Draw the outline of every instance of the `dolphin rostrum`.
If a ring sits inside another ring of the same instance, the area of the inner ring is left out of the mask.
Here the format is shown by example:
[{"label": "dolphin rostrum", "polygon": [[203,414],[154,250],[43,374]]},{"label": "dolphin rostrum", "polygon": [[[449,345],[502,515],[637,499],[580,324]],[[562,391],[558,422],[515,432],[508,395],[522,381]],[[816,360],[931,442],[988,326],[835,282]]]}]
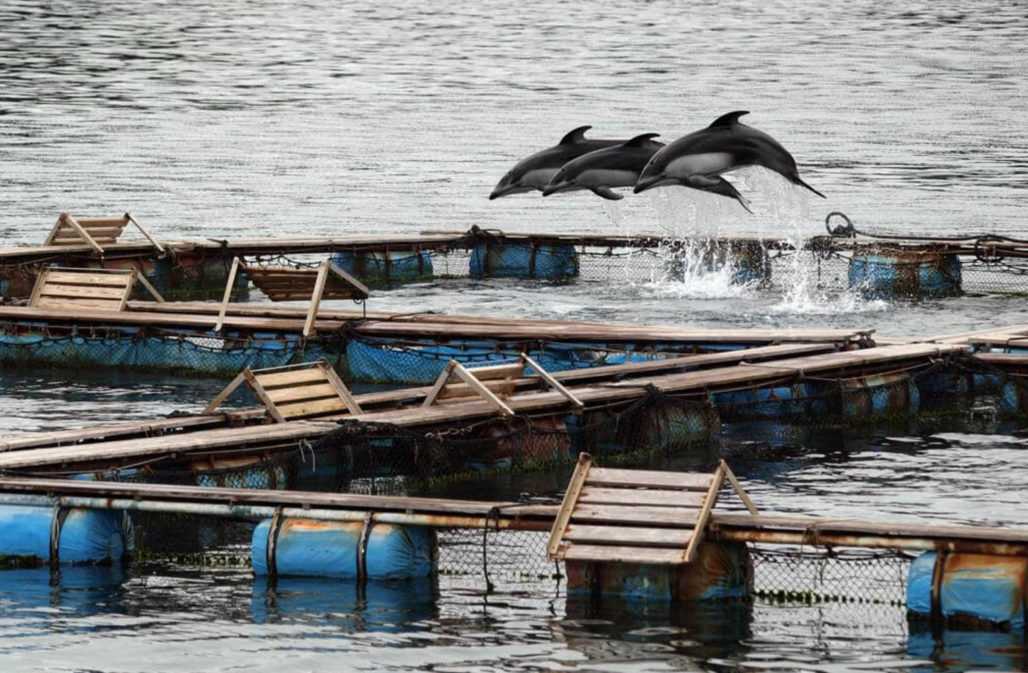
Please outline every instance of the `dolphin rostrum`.
[{"label": "dolphin rostrum", "polygon": [[542,191],[559,168],[569,161],[589,152],[622,143],[624,140],[604,139],[586,139],[585,134],[592,126],[581,126],[567,133],[557,145],[538,152],[518,162],[499,182],[489,196],[490,200],[513,194],[537,190]]},{"label": "dolphin rostrum", "polygon": [[675,140],[656,153],[643,170],[634,188],[636,194],[661,185],[678,184],[714,192],[740,199],[737,190],[718,176],[723,173],[745,166],[760,165],[780,174],[792,182],[805,188],[824,198],[823,194],[800,179],[795,160],[789,152],[770,136],[737,120],[748,111],[734,111],[718,118],[708,127]]},{"label": "dolphin rostrum", "polygon": [[556,193],[588,189],[600,197],[612,200],[621,200],[623,196],[612,191],[612,187],[629,187],[635,184],[642,170],[650,159],[665,144],[652,140],[660,134],[646,133],[635,137],[620,144],[592,151],[568,162],[559,169],[543,190],[543,197]]}]

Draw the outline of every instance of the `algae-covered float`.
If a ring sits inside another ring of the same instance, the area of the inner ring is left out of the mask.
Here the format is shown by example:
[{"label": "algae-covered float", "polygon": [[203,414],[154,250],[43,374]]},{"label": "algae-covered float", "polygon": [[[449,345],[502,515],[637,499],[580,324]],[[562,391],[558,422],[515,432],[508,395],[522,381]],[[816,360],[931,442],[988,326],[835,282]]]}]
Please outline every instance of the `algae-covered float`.
[{"label": "algae-covered float", "polygon": [[[27,306],[0,306],[0,363],[15,365],[94,366],[183,371],[230,376],[245,367],[260,368],[324,359],[333,363],[345,380],[360,382],[426,384],[433,382],[451,358],[466,364],[504,361],[525,351],[552,372],[677,354],[726,350],[778,343],[827,343],[843,349],[870,345],[870,330],[808,329],[703,329],[661,326],[635,326],[423,314],[393,314],[320,310],[321,299],[367,300],[368,288],[329,261],[314,269],[297,269],[272,265],[244,265],[236,261],[231,265],[222,303],[128,301],[135,280],[146,281],[134,270],[47,268],[40,274]],[[230,303],[230,293],[237,272],[245,272],[273,300],[311,299],[307,308]]]}]

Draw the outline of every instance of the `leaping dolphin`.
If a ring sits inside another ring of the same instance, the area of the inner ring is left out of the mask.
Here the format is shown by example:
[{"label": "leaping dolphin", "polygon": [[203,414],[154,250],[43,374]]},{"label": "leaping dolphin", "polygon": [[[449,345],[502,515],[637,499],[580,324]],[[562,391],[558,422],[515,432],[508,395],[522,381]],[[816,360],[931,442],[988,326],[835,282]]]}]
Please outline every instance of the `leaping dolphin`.
[{"label": "leaping dolphin", "polygon": [[592,151],[620,144],[624,140],[610,139],[585,139],[585,132],[593,127],[587,125],[576,128],[565,135],[557,145],[538,152],[518,162],[499,182],[489,196],[490,200],[514,194],[536,190],[542,191],[556,172],[567,162]]},{"label": "leaping dolphin", "polygon": [[[770,136],[738,121],[739,117],[746,115],[749,111],[734,111],[719,117],[708,127],[675,140],[656,153],[642,171],[634,189],[636,194],[661,185],[677,184],[711,191],[740,199],[737,190],[718,176],[723,173],[744,166],[759,165],[779,173],[792,182],[805,188],[824,198],[823,194],[800,179],[795,160],[789,152]],[[726,182],[730,191],[716,181]]]},{"label": "leaping dolphin", "polygon": [[613,191],[612,187],[627,187],[635,185],[639,175],[650,159],[665,144],[652,140],[660,134],[646,133],[630,139],[620,144],[592,151],[568,162],[559,169],[542,191],[544,197],[552,194],[587,189],[604,199],[619,200],[624,196]]}]

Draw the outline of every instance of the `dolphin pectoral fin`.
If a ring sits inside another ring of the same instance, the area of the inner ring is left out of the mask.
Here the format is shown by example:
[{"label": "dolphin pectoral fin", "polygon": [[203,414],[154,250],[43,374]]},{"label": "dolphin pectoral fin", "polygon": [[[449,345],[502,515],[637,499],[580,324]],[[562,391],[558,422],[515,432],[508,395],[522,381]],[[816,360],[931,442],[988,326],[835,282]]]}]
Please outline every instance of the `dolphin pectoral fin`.
[{"label": "dolphin pectoral fin", "polygon": [[624,198],[624,196],[613,191],[609,188],[604,186],[591,187],[591,190],[596,195],[609,200],[620,200]]},{"label": "dolphin pectoral fin", "polygon": [[814,193],[822,198],[826,199],[827,197],[822,193],[811,186],[805,182],[797,175],[793,179],[794,183],[799,185]]},{"label": "dolphin pectoral fin", "polygon": [[734,186],[731,182],[720,176],[716,175],[694,175],[689,177],[688,182],[688,186],[701,190],[728,197],[737,200],[744,209],[751,214],[754,214],[748,202]]},{"label": "dolphin pectoral fin", "polygon": [[749,114],[749,111],[735,111],[722,115],[712,122],[708,128],[728,127],[738,123],[738,118]]}]

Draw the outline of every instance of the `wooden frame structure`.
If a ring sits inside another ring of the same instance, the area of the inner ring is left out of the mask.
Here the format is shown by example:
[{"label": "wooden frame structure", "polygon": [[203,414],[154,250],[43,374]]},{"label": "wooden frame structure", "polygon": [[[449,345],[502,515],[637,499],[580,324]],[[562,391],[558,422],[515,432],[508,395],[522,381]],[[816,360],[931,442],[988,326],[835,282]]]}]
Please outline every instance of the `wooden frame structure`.
[{"label": "wooden frame structure", "polygon": [[130,224],[134,225],[160,254],[166,254],[166,248],[140,223],[129,212],[118,218],[76,218],[66,212],[62,211],[44,243],[45,246],[72,246],[85,244],[90,246],[98,255],[103,256],[105,252],[104,246],[116,243],[126,227]]},{"label": "wooden frame structure", "polygon": [[281,423],[291,420],[307,418],[346,411],[352,414],[363,413],[360,405],[329,363],[324,360],[314,362],[255,370],[246,368],[215,397],[204,410],[203,414],[211,414],[241,385],[246,383],[265,407],[272,420]]},{"label": "wooden frame structure", "polygon": [[582,453],[552,526],[547,550],[550,560],[677,565],[692,563],[704,536],[720,491],[726,479],[752,515],[758,515],[757,509],[723,459],[713,473],[690,473],[594,468],[590,454]]},{"label": "wooden frame structure", "polygon": [[44,269],[38,274],[29,302],[30,306],[43,309],[83,309],[109,311],[123,311],[136,282],[139,281],[158,302],[164,302],[163,298],[141,273],[133,269],[109,269],[49,267]]},{"label": "wooden frame structure", "polygon": [[273,301],[285,301],[309,298],[310,302],[302,333],[305,338],[312,334],[320,303],[324,299],[350,299],[362,304],[370,295],[368,288],[357,279],[329,260],[325,260],[316,268],[297,268],[280,265],[249,265],[236,256],[231,265],[214,331],[220,331],[223,327],[236,277],[242,268],[251,282]]},{"label": "wooden frame structure", "polygon": [[[523,352],[515,362],[469,369],[459,362],[451,359],[437,378],[422,404],[423,407],[431,407],[440,400],[472,397],[477,395],[489,403],[505,416],[514,416],[515,412],[500,398],[514,394],[516,387],[515,380],[521,378],[526,368],[536,372],[543,381],[566,398],[578,410],[584,409],[584,405],[580,400],[533,359]],[[464,383],[453,382],[454,376]]]}]

